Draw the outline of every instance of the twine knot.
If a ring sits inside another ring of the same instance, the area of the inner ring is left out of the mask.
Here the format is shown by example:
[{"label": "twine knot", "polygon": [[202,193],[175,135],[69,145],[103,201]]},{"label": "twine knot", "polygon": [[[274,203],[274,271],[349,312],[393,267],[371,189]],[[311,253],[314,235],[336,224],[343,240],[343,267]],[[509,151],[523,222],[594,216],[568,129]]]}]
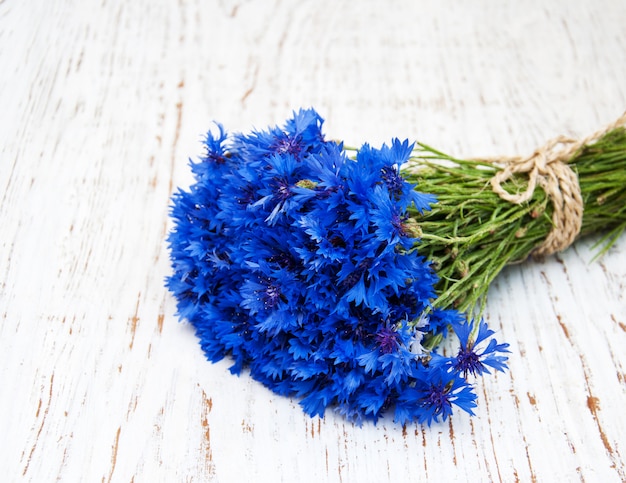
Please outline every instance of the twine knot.
[{"label": "twine knot", "polygon": [[[552,222],[554,226],[544,241],[533,253],[538,256],[546,256],[564,250],[571,245],[581,230],[584,206],[577,175],[568,164],[582,148],[595,142],[612,130],[626,125],[626,112],[617,121],[579,141],[563,136],[556,137],[527,157],[513,157],[497,160],[504,168],[494,175],[491,181],[493,191],[503,199],[512,203],[521,204],[531,199],[537,184],[545,191],[553,205]],[[528,178],[528,185],[525,191],[517,194],[508,193],[501,185],[515,174],[526,174]]]}]

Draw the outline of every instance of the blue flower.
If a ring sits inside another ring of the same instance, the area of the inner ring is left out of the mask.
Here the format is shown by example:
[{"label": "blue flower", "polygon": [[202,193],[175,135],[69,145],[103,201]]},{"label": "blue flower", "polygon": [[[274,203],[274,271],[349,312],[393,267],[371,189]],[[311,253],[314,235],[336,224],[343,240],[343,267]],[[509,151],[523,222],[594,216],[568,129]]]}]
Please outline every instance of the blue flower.
[{"label": "blue flower", "polygon": [[375,232],[377,239],[386,244],[385,250],[394,250],[396,245],[399,243],[406,249],[410,248],[414,241],[410,237],[405,225],[409,215],[402,211],[398,205],[390,197],[390,193],[380,186],[376,186],[371,194],[371,198],[374,206],[371,210],[371,220],[376,228]]},{"label": "blue flower", "polygon": [[441,367],[421,367],[417,369],[419,375],[415,379],[415,386],[407,389],[399,398],[395,413],[395,420],[402,425],[414,419],[421,423],[425,423],[429,425],[433,422],[438,422],[440,417],[444,422],[453,412],[452,406],[454,405],[474,416],[473,410],[476,406],[476,397],[467,381],[453,372],[447,371]]},{"label": "blue flower", "polygon": [[453,361],[452,365],[455,371],[463,373],[465,378],[469,374],[475,375],[490,374],[487,366],[502,372],[507,368],[506,363],[508,357],[501,354],[510,352],[508,343],[498,344],[495,339],[491,339],[485,348],[479,349],[479,345],[484,341],[493,336],[494,331],[488,328],[488,324],[483,321],[479,323],[478,330],[475,334],[475,324],[473,320],[470,322],[453,324],[452,326],[460,342],[460,347],[456,357]]}]

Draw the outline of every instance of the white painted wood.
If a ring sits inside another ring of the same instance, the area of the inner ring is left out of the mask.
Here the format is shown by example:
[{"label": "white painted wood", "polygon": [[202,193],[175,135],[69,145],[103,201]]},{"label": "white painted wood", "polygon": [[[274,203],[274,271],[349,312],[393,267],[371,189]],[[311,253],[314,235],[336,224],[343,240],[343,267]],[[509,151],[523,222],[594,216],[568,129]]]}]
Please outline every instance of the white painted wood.
[{"label": "white painted wood", "polygon": [[509,372],[485,379],[475,419],[458,414],[447,424],[402,429],[388,421],[356,428],[330,413],[324,420],[305,417],[296,401],[275,396],[246,376],[231,377],[225,363],[206,363],[190,326],[176,322],[174,301],[162,286],[169,267],[164,238],[169,228],[168,199],[174,187],[191,181],[186,159],[200,154],[199,140],[214,118],[234,131],[280,122],[299,106],[314,106],[327,118],[326,132],[351,144],[384,142],[393,136],[416,138],[459,156],[523,154],[557,134],[583,136],[622,114],[626,106],[626,3],[618,0],[475,2],[183,1],[4,0],[0,2],[0,466],[3,481],[517,481],[625,481],[626,397],[626,240],[623,236],[600,262],[592,263],[591,241],[582,241],[557,258],[507,269],[497,280],[490,294],[487,317],[513,349]]}]

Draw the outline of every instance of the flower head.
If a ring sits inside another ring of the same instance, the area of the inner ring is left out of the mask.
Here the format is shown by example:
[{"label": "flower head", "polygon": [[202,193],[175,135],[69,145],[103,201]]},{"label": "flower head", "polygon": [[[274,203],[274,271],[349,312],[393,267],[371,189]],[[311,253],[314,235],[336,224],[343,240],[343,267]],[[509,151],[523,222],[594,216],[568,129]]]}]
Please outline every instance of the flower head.
[{"label": "flower head", "polygon": [[476,375],[489,374],[488,366],[499,371],[504,371],[506,367],[507,356],[501,355],[508,352],[509,343],[499,344],[495,339],[491,339],[485,347],[480,348],[481,343],[493,336],[494,331],[488,328],[487,324],[483,321],[479,322],[477,333],[475,322],[471,322],[462,324],[455,324],[452,326],[456,334],[459,339],[460,345],[456,358],[453,360],[452,365],[455,371],[463,373],[465,378],[469,374]]},{"label": "flower head", "polygon": [[420,375],[416,379],[416,385],[403,393],[399,400],[396,408],[395,419],[402,424],[411,420],[411,416],[416,414],[418,422],[430,425],[433,421],[437,422],[440,417],[444,422],[452,413],[453,404],[472,415],[476,404],[476,397],[467,381],[453,372],[447,371],[440,367],[422,367],[418,369]]}]

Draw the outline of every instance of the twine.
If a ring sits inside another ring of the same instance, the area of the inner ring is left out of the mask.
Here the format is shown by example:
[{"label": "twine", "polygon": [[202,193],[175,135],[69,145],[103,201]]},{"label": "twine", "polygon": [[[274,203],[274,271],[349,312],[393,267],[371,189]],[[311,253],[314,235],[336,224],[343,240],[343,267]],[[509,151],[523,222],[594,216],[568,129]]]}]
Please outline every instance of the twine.
[{"label": "twine", "polygon": [[[568,164],[582,148],[597,141],[609,132],[618,128],[626,126],[626,111],[619,119],[582,140],[577,140],[562,136],[553,139],[538,149],[530,157],[512,157],[497,160],[504,168],[491,178],[492,189],[502,199],[513,203],[520,204],[530,200],[537,185],[544,190],[554,206],[552,218],[553,227],[543,243],[536,248],[534,256],[547,256],[564,250],[571,245],[581,230],[584,206],[577,175]],[[526,190],[518,194],[511,194],[503,188],[502,184],[516,173],[527,174],[529,180]]]}]

